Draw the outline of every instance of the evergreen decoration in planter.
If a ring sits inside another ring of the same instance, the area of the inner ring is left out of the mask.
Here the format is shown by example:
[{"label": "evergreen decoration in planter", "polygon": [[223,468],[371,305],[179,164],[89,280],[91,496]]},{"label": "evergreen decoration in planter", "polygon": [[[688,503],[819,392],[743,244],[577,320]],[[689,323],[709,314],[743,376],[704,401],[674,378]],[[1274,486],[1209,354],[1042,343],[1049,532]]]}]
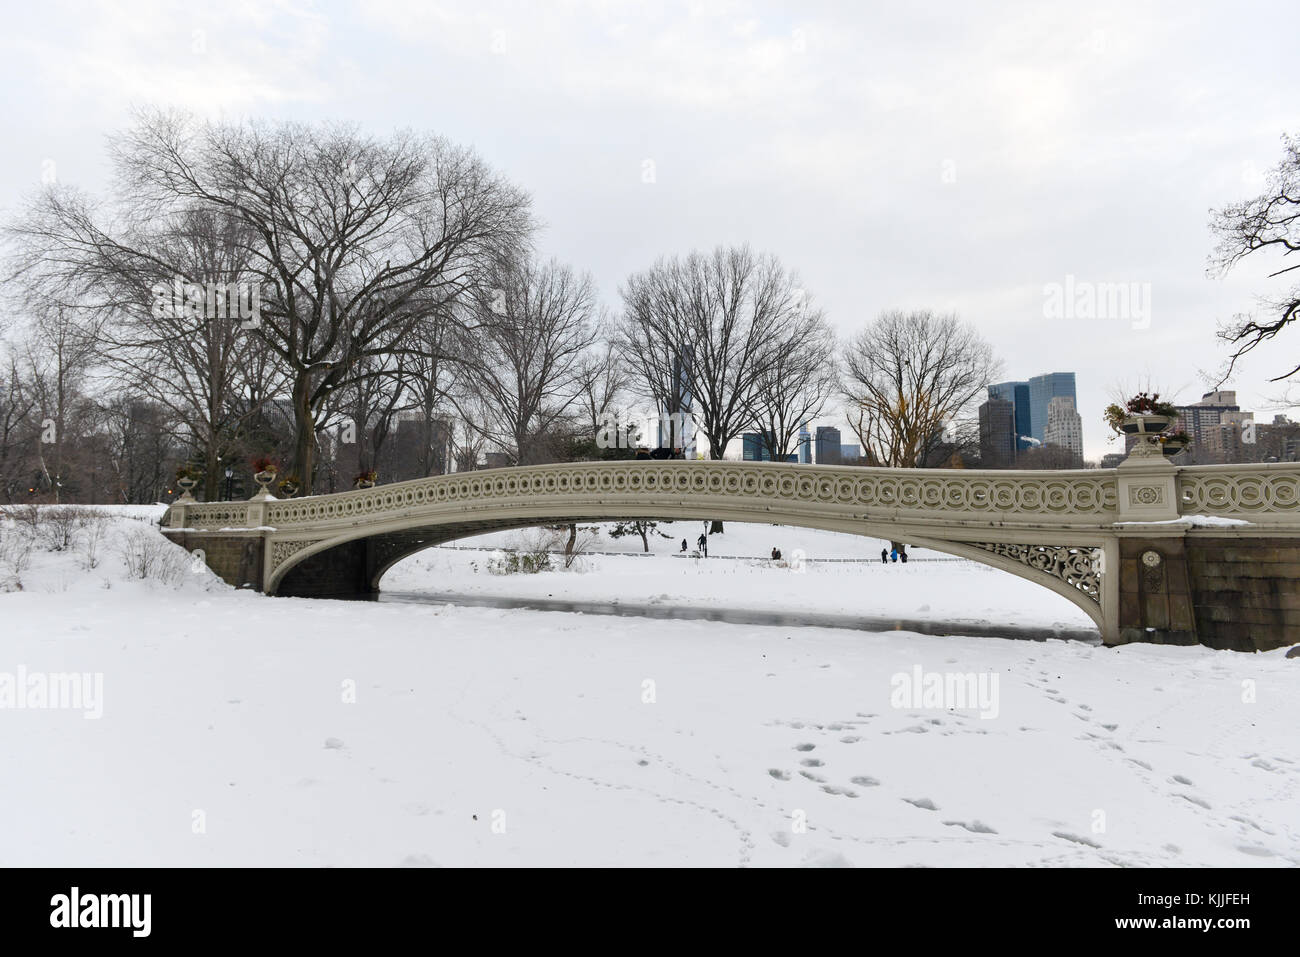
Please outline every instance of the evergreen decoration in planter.
[{"label": "evergreen decoration in planter", "polygon": [[1113,403],[1106,408],[1104,416],[1107,423],[1117,435],[1135,436],[1138,440],[1132,454],[1140,456],[1167,454],[1177,454],[1173,452],[1165,453],[1162,436],[1178,418],[1177,408],[1171,403],[1160,399],[1159,393],[1140,392],[1121,405]]}]

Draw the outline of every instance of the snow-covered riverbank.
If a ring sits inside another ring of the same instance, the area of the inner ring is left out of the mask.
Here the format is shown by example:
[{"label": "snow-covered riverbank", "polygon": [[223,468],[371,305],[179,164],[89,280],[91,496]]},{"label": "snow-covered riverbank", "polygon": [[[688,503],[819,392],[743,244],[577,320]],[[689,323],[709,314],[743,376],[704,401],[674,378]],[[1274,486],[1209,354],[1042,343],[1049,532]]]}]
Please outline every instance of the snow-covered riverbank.
[{"label": "snow-covered riverbank", "polygon": [[[796,629],[429,606],[272,599],[228,589],[200,570],[173,576],[170,584],[125,579],[125,563],[107,547],[99,567],[84,573],[74,551],[34,554],[21,591],[0,595],[0,674],[101,674],[102,717],[87,719],[79,709],[0,709],[0,754],[6,773],[0,864],[567,865],[1298,865],[1300,846],[1294,810],[1300,780],[1300,663],[1279,652],[1256,655],[1147,645],[1110,650],[1078,644]],[[839,586],[850,599],[856,582],[917,581],[932,568],[975,579],[971,592],[1001,590],[1016,579],[957,563],[856,569]],[[754,596],[772,595],[778,573],[807,583],[816,577],[734,563],[732,573]],[[971,679],[980,701],[926,700],[931,676]],[[589,573],[555,579],[585,589],[605,576]],[[988,594],[988,607],[1015,608],[1017,599]],[[145,524],[114,519],[113,538]]]}]

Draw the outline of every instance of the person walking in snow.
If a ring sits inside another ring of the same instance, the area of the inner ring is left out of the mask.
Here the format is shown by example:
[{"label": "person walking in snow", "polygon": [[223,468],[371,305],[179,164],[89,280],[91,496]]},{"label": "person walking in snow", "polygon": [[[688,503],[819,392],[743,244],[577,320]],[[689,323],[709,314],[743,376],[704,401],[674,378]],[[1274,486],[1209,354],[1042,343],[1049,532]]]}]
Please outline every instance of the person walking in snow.
[{"label": "person walking in snow", "polygon": [[887,565],[888,561],[888,553],[886,549],[882,548],[881,555],[881,562]]},{"label": "person walking in snow", "polygon": [[903,564],[907,563],[908,559],[907,554],[904,547],[904,549],[900,551],[900,559]]},{"label": "person walking in snow", "polygon": [[697,545],[701,553],[705,557],[707,557],[707,539],[706,535],[702,533],[697,540]]},{"label": "person walking in snow", "polygon": [[890,555],[891,561],[897,563],[898,561],[898,553],[897,549],[892,549]]}]

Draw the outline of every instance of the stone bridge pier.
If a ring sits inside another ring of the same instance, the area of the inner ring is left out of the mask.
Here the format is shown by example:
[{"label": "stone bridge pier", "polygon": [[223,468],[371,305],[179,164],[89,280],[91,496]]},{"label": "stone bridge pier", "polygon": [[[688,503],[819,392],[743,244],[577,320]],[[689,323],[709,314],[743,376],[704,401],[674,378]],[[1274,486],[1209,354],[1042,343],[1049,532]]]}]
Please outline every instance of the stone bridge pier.
[{"label": "stone bridge pier", "polygon": [[1075,603],[1093,619],[1108,646],[1135,641],[1199,645],[1245,651],[1266,650],[1300,642],[1300,464],[1176,467],[1161,456],[1134,455],[1114,469],[1035,472],[963,470],[907,470],[744,462],[637,461],[572,463],[458,473],[330,495],[278,500],[262,493],[247,502],[198,503],[183,496],[164,517],[164,535],[201,557],[225,582],[271,595],[326,598],[370,598],[390,565],[424,548],[491,530],[622,519],[707,520],[792,525],[902,541],[974,560],[1034,581]]}]

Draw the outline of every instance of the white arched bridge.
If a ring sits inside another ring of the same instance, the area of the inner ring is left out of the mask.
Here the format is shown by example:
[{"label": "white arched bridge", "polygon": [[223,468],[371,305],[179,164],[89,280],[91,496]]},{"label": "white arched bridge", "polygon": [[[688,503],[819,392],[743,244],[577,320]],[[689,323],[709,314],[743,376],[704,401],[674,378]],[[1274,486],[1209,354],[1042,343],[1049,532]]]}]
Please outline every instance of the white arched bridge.
[{"label": "white arched bridge", "polygon": [[1111,470],[1045,471],[910,470],[719,461],[610,461],[504,468],[452,474],[341,493],[280,500],[262,494],[247,502],[198,503],[185,496],[164,517],[164,534],[202,557],[227,582],[273,595],[332,598],[373,597],[387,568],[423,548],[491,530],[618,519],[717,520],[801,526],[895,540],[960,556],[1019,575],[1063,595],[1090,614],[1108,645],[1141,640],[1259,651],[1300,641],[1300,464],[1177,467],[1160,457],[1135,456]]}]

